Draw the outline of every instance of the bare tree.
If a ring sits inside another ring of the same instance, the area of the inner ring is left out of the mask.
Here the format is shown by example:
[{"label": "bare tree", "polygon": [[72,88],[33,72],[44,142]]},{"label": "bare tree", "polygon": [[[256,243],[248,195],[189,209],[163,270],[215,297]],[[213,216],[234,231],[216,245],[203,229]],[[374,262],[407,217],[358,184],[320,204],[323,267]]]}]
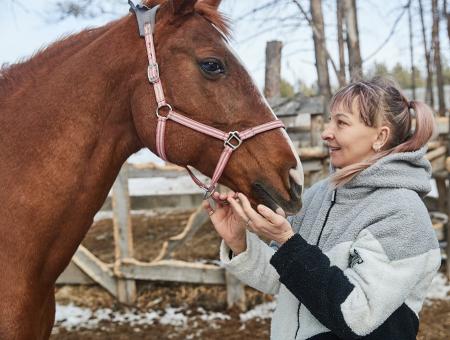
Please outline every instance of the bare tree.
[{"label": "bare tree", "polygon": [[342,0],[336,0],[337,24],[337,38],[338,42],[339,60],[339,68],[338,79],[340,88],[346,84],[345,63],[345,53],[343,25],[343,7]]},{"label": "bare tree", "polygon": [[443,6],[443,10],[445,17],[446,15],[447,27],[447,32],[449,40],[450,40],[450,11],[447,6],[447,0],[444,0]]},{"label": "bare tree", "polygon": [[408,8],[408,19],[409,33],[410,53],[411,73],[412,94],[413,99],[415,100],[416,98],[416,85],[415,81],[416,77],[414,63],[414,52],[412,22],[411,3],[410,1]]},{"label": "bare tree", "polygon": [[357,23],[357,17],[356,0],[343,0],[344,15],[345,19],[347,38],[347,44],[349,59],[349,65],[350,79],[353,81],[359,79],[362,75],[362,63],[359,40],[359,33]]},{"label": "bare tree", "polygon": [[431,45],[428,49],[424,19],[424,15],[423,11],[422,0],[418,0],[419,6],[419,12],[421,21],[424,52],[426,63],[426,70],[427,74],[426,79],[426,93],[425,100],[432,108],[434,105],[434,99],[432,83],[433,83],[433,76],[431,60]]},{"label": "bare tree", "polygon": [[312,24],[315,29],[313,29],[313,36],[315,52],[316,62],[316,68],[318,76],[319,93],[324,96],[327,102],[331,97],[331,90],[328,69],[328,62],[325,38],[325,33],[323,16],[322,9],[322,0],[310,0],[311,16]]},{"label": "bare tree", "polygon": [[434,59],[434,63],[436,74],[436,79],[438,94],[438,109],[439,115],[444,115],[445,113],[444,81],[441,62],[440,49],[439,27],[440,19],[440,10],[438,4],[438,0],[432,0],[432,15],[433,19],[432,32],[432,39]]}]

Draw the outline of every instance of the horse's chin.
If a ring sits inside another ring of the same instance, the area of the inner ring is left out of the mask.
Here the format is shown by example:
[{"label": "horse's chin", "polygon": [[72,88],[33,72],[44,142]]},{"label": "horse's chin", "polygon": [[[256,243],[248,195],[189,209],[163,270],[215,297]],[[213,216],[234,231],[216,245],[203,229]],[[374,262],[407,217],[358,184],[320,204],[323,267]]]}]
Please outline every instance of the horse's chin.
[{"label": "horse's chin", "polygon": [[302,206],[302,202],[300,198],[295,198],[291,197],[289,201],[282,198],[280,194],[275,190],[269,186],[259,182],[252,183],[252,190],[254,194],[256,200],[256,204],[262,204],[279,213],[283,212],[286,215],[293,215],[299,212]]}]

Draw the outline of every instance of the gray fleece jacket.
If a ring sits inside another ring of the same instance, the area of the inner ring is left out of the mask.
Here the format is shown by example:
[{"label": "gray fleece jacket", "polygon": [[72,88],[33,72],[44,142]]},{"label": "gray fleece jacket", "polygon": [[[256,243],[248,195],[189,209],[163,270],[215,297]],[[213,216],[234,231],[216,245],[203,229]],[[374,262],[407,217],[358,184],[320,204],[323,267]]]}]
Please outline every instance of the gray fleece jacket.
[{"label": "gray fleece jacket", "polygon": [[427,210],[420,198],[431,190],[429,182],[431,167],[425,156],[425,148],[414,152],[393,154],[385,157],[359,174],[345,185],[334,191],[328,179],[317,183],[305,192],[303,209],[296,216],[290,217],[290,221],[297,234],[280,247],[275,244],[267,245],[252,233],[247,233],[247,251],[229,259],[229,248],[222,241],[221,250],[221,260],[228,270],[246,284],[266,293],[278,294],[277,307],[274,313],[271,329],[271,339],[281,340],[298,339],[415,339],[418,329],[418,313],[422,306],[427,289],[440,265],[440,251]]}]

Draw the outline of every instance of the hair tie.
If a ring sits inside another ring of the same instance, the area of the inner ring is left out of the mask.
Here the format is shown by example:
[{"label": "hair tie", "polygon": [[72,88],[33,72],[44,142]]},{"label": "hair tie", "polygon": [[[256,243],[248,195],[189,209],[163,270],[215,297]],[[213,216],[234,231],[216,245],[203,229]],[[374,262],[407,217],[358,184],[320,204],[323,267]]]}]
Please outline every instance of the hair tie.
[{"label": "hair tie", "polygon": [[409,101],[408,104],[408,109],[413,109],[413,104],[414,102],[413,101]]}]

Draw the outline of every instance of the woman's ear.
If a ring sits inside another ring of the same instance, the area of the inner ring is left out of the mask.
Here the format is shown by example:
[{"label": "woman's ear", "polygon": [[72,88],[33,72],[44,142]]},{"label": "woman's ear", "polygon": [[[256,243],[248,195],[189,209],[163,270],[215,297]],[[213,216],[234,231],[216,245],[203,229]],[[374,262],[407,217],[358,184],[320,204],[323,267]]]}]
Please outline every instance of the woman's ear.
[{"label": "woman's ear", "polygon": [[387,126],[383,126],[379,128],[379,129],[376,140],[373,145],[373,149],[377,152],[383,148],[385,146],[389,139],[390,135],[390,128]]}]

